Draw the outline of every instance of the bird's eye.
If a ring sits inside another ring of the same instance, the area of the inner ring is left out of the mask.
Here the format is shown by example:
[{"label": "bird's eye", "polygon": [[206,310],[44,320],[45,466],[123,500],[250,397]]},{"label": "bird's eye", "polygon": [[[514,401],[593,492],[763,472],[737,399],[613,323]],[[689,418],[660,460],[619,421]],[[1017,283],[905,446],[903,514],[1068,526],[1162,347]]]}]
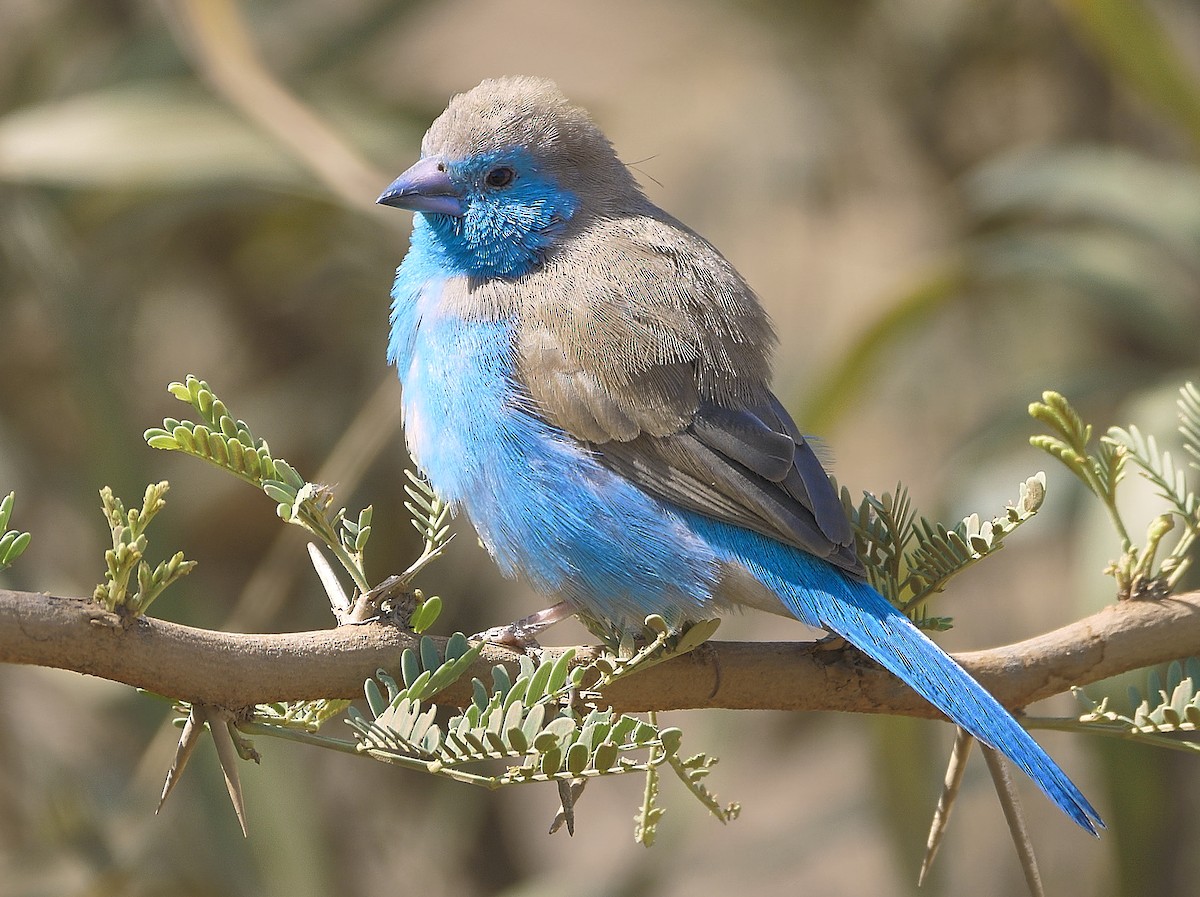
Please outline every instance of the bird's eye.
[{"label": "bird's eye", "polygon": [[512,168],[502,166],[493,169],[488,172],[485,178],[486,184],[492,188],[502,188],[511,184],[515,177],[515,173]]}]

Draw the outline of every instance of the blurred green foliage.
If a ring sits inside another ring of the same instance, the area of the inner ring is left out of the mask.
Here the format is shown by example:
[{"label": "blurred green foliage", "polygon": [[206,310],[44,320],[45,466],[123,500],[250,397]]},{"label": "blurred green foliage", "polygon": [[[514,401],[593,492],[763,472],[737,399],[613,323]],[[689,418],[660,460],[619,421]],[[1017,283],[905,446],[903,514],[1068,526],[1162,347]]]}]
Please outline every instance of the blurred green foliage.
[{"label": "blurred green foliage", "polygon": [[[964,0],[794,4],[616,0],[609,4],[321,2],[4,0],[0,47],[0,484],[19,493],[19,525],[35,537],[3,584],[83,595],[101,578],[108,534],[94,504],[100,484],[126,496],[169,478],[173,501],[155,521],[156,537],[201,563],[156,604],[155,613],[198,625],[297,630],[331,622],[302,548],[250,489],[144,447],[139,434],[172,410],[161,386],[185,370],[201,371],[294,462],[335,482],[348,504],[375,503],[371,578],[380,579],[421,551],[403,510],[405,460],[396,424],[397,390],[383,364],[388,286],[404,247],[405,216],[372,214],[370,199],[416,155],[419,134],[451,93],[494,73],[546,73],[592,110],[658,201],[712,238],[754,283],[782,332],[778,383],[804,426],[820,430],[839,451],[838,479],[857,492],[904,480],[931,515],[954,520],[958,508],[999,506],[1032,464],[1024,406],[1048,387],[1068,393],[1097,424],[1149,419],[1135,409],[1170,408],[1178,384],[1196,376],[1200,305],[1200,9],[1185,0]],[[243,843],[204,751],[161,818],[151,813],[173,742],[159,707],[119,688],[39,670],[0,669],[0,893],[365,894],[400,883],[427,894],[520,894],[589,889],[609,895],[722,891],[909,894],[914,857],[889,852],[923,830],[936,795],[908,785],[938,776],[939,750],[913,747],[872,776],[860,722],[763,715],[755,744],[719,745],[720,717],[688,723],[724,760],[729,789],[755,812],[716,834],[675,819],[649,858],[632,848],[627,822],[641,795],[588,796],[588,817],[575,840],[530,834],[555,808],[531,798],[476,795],[281,745],[245,780],[253,839]],[[1187,758],[1105,748],[1091,771],[1074,740],[1048,744],[1102,806],[1111,834],[1094,846],[1031,800],[1028,805],[1050,892],[1188,894],[1196,876],[1198,774]],[[1071,503],[1065,475],[1028,536],[951,594],[957,636],[979,646],[1059,624],[1112,595],[1099,570],[1115,555],[1082,503]],[[1008,894],[1022,886],[989,786],[970,777],[927,893]],[[429,573],[446,599],[445,626],[473,631],[535,609],[534,596],[501,581],[468,537]],[[272,72],[329,133],[315,132],[281,100],[257,118],[249,58]],[[371,162],[340,165],[307,150],[332,134]],[[770,638],[779,624],[748,619],[728,623]],[[883,751],[897,730],[883,720],[870,727]],[[240,9],[251,43],[227,16]]]}]

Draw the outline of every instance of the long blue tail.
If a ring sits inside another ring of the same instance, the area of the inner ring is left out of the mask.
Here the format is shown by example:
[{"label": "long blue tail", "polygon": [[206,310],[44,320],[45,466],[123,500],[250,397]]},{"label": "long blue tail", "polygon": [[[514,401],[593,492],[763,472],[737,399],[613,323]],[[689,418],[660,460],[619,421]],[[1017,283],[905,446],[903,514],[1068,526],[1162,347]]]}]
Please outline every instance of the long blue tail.
[{"label": "long blue tail", "polygon": [[1070,779],[1007,711],[959,665],[915,627],[907,617],[866,584],[856,583],[852,599],[819,600],[819,607],[805,606],[817,603],[812,593],[784,593],[784,601],[801,619],[815,615],[823,627],[838,633],[903,681],[983,743],[1001,752],[1033,779],[1043,792],[1080,826],[1094,835],[1103,824],[1098,814]]},{"label": "long blue tail", "polygon": [[766,537],[715,522],[707,522],[699,527],[721,554],[739,562],[780,597],[799,620],[839,634],[915,690],[940,711],[985,744],[1000,751],[1034,780],[1044,793],[1080,826],[1094,835],[1105,825],[1096,811],[1066,775],[1020,725],[984,688],[868,584],[850,579],[825,562]]}]

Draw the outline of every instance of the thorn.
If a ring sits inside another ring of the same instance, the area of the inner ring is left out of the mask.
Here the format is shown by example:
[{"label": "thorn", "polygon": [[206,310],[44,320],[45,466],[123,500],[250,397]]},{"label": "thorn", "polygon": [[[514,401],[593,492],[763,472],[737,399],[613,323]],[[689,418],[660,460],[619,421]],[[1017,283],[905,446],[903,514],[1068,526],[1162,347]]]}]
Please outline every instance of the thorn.
[{"label": "thorn", "polygon": [[351,605],[350,600],[338,579],[331,565],[315,543],[309,542],[307,546],[311,562],[327,594],[334,616],[340,623]]},{"label": "thorn", "polygon": [[1044,891],[1033,847],[1015,788],[1003,756],[996,751],[985,746],[983,751],[999,797],[1022,868],[1031,897],[1044,897]]},{"label": "thorn", "polygon": [[924,855],[918,878],[918,887],[922,886],[936,856],[947,828],[952,810],[957,798],[969,755],[976,739],[968,732],[961,728],[956,728],[956,737],[946,771],[943,788],[933,817]]},{"label": "thorn", "polygon": [[167,797],[178,782],[188,761],[201,739],[206,728],[211,732],[225,779],[227,788],[244,837],[248,837],[243,798],[236,766],[238,756],[258,762],[258,754],[238,736],[236,745],[232,728],[235,714],[225,709],[203,704],[192,704],[171,766],[168,771],[156,813],[160,811]]},{"label": "thorn", "polygon": [[202,706],[193,704],[183,728],[172,764],[168,770],[158,805],[155,811],[156,815],[160,812],[165,801],[179,780],[196,746],[203,735],[205,718]]},{"label": "thorn", "polygon": [[569,781],[560,779],[557,783],[561,806],[549,829],[548,834],[554,834],[565,824],[569,835],[574,836],[574,805],[583,792],[587,781],[583,779],[577,779]]},{"label": "thorn", "polygon": [[244,801],[237,769],[239,754],[231,731],[234,724],[233,714],[222,708],[208,707],[208,720],[229,795],[244,837],[248,837]]}]

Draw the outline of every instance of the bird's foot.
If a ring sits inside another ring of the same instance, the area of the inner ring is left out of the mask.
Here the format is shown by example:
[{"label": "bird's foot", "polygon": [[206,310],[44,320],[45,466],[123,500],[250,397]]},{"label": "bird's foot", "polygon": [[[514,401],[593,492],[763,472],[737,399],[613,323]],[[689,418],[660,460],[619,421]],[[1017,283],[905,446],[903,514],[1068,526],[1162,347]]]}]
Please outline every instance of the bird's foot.
[{"label": "bird's foot", "polygon": [[494,627],[471,636],[471,640],[480,640],[508,647],[521,653],[533,655],[540,653],[542,647],[536,638],[542,631],[574,614],[574,610],[564,601],[502,626]]}]

